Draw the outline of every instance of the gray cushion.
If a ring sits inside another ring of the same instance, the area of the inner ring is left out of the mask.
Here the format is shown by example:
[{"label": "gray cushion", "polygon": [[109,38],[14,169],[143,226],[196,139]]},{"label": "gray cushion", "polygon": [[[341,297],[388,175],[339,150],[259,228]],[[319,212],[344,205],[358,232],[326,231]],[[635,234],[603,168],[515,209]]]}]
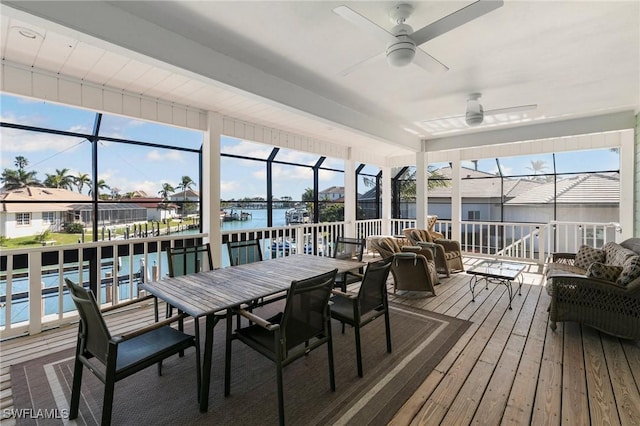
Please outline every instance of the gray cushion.
[{"label": "gray cushion", "polygon": [[587,270],[592,263],[596,262],[605,263],[605,251],[591,247],[592,246],[582,245],[578,251],[575,258],[574,265],[585,270]]},{"label": "gray cushion", "polygon": [[587,271],[587,277],[591,277],[599,279],[608,281],[615,282],[621,273],[623,269],[621,266],[611,265],[605,264],[598,262],[593,262],[589,267]]},{"label": "gray cushion", "polygon": [[634,256],[627,259],[624,264],[621,272],[619,276],[615,282],[620,285],[625,286],[640,276],[640,256]]}]

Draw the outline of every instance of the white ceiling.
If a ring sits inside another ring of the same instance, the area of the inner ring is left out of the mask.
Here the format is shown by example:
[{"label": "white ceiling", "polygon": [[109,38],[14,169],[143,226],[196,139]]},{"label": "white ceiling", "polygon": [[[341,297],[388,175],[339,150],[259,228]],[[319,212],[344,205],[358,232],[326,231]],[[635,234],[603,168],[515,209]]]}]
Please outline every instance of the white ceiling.
[{"label": "white ceiling", "polygon": [[[252,122],[363,149],[373,149],[381,155],[402,155],[422,149],[419,141],[628,110],[640,111],[640,1],[505,1],[503,6],[420,46],[451,69],[447,72],[433,75],[415,65],[393,69],[380,54],[345,76],[340,74],[349,67],[384,51],[384,44],[331,11],[343,3],[389,30],[393,25],[387,13],[397,2],[379,1],[255,1],[25,2],[3,0],[1,46],[3,62],[23,65],[130,92],[218,112]],[[485,119],[485,124],[472,129],[453,119],[421,126],[422,121],[464,114],[468,93],[481,92],[485,110],[537,103],[537,110]],[[418,29],[471,3],[467,1],[410,1],[416,10],[407,23]],[[35,41],[19,35],[19,27],[27,27],[43,36]]]}]

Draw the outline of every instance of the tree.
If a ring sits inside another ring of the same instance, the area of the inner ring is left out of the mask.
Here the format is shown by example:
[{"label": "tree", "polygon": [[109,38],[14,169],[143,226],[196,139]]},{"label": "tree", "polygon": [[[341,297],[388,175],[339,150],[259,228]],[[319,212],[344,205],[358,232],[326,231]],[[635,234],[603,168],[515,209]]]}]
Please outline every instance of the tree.
[{"label": "tree", "polygon": [[[404,199],[416,197],[416,169],[407,173],[405,179],[399,181],[399,185],[400,197]],[[445,177],[432,167],[428,167],[427,174],[428,179],[427,184],[428,189],[432,189],[440,187],[447,187],[450,183]]]},{"label": "tree", "polygon": [[46,178],[44,184],[46,187],[63,189],[72,190],[75,183],[75,177],[67,173],[70,171],[67,167],[62,169],[56,169],[56,174],[46,174]]},{"label": "tree", "polygon": [[[110,189],[110,186],[106,184],[106,183],[103,179],[99,179],[96,185],[95,186],[97,189],[97,193],[99,197],[100,195],[100,190],[103,190]],[[91,187],[88,193],[89,197],[93,195],[93,185],[91,185]]]},{"label": "tree", "polygon": [[313,202],[314,200],[314,190],[311,188],[306,188],[304,193],[302,195],[302,201],[309,202]]},{"label": "tree", "polygon": [[157,193],[161,196],[163,201],[159,204],[159,208],[165,210],[169,209],[168,208],[168,199],[170,194],[176,191],[175,190],[175,189],[171,184],[167,183],[162,183],[162,189]]},{"label": "tree", "polygon": [[174,192],[175,192],[175,188],[170,184],[168,183],[163,183],[162,185],[162,189],[158,192],[158,196],[159,194],[165,202],[168,201],[169,195]]},{"label": "tree", "polygon": [[6,190],[21,188],[29,186],[40,186],[41,184],[37,177],[37,171],[27,171],[25,169],[28,164],[28,160],[22,156],[16,156],[14,163],[18,170],[4,169],[0,178]]},{"label": "tree", "polygon": [[78,172],[78,175],[74,178],[74,182],[77,189],[79,193],[82,193],[82,191],[85,185],[90,188],[91,184],[91,179],[88,174]]},{"label": "tree", "polygon": [[181,211],[181,214],[184,216],[186,212],[186,196],[187,190],[191,189],[191,187],[196,183],[188,176],[182,176],[181,181],[177,186],[177,188],[180,188],[183,192],[183,203]]},{"label": "tree", "polygon": [[542,172],[546,170],[547,169],[546,162],[543,160],[531,160],[531,166],[525,168],[532,171],[535,176],[539,173],[537,172]]}]

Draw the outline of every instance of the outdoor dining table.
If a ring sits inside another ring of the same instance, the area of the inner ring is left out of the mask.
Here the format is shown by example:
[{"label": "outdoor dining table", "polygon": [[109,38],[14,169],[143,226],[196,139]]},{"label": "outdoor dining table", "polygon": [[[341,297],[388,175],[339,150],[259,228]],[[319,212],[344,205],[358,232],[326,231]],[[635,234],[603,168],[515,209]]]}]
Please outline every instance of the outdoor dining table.
[{"label": "outdoor dining table", "polygon": [[[366,264],[362,262],[299,254],[257,262],[176,277],[140,284],[140,288],[148,292],[190,316],[194,318],[195,334],[198,347],[200,349],[199,322],[200,317],[206,317],[204,351],[201,368],[200,359],[197,359],[198,369],[197,377],[199,390],[198,395],[201,412],[207,412],[213,351],[213,329],[221,318],[227,318],[227,335],[231,335],[231,310],[243,304],[274,295],[288,290],[293,280],[300,280],[338,269],[339,274],[362,267]],[[225,395],[228,395],[229,378],[225,376]],[[199,349],[195,355],[199,358]]]}]

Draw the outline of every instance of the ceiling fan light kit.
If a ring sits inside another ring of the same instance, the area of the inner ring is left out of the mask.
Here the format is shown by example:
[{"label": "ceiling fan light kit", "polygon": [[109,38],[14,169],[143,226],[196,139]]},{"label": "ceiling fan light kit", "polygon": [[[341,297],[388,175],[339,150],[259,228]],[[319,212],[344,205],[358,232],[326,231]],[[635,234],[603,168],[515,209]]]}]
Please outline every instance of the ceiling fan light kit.
[{"label": "ceiling fan light kit", "polygon": [[482,124],[484,117],[484,112],[483,107],[480,103],[479,98],[480,100],[481,94],[479,93],[473,93],[469,95],[467,103],[467,110],[465,116],[465,121],[468,126],[474,126]]}]

